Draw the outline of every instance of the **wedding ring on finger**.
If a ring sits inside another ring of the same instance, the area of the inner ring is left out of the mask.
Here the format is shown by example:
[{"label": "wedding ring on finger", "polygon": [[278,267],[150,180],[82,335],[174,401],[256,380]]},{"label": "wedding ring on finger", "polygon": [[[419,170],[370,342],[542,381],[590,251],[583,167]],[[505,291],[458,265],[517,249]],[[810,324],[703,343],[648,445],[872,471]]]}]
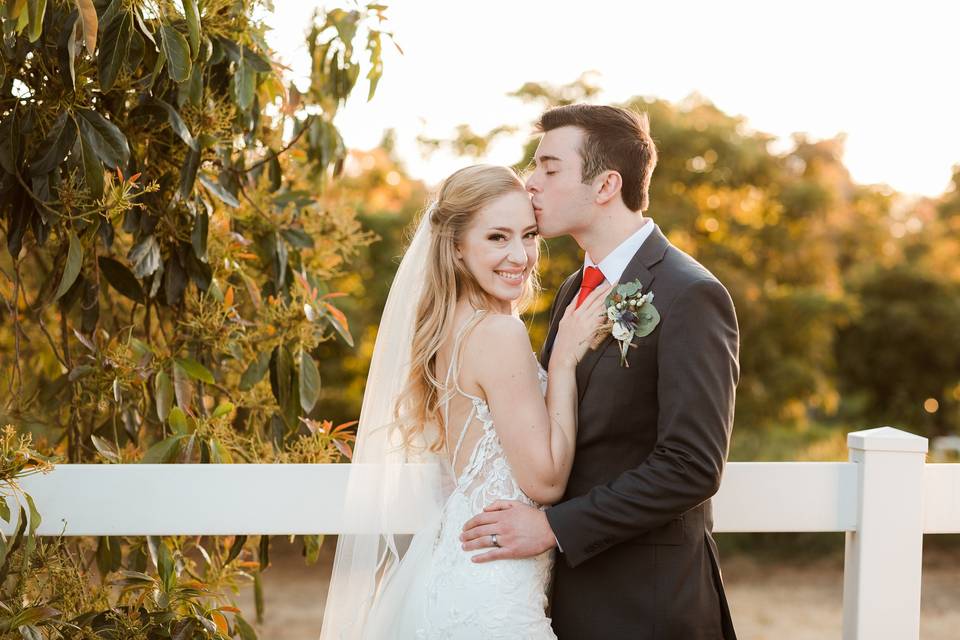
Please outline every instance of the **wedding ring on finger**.
[{"label": "wedding ring on finger", "polygon": [[491,534],[491,539],[493,547],[500,548],[501,548],[501,546],[497,539],[497,534],[495,534],[497,533]]}]

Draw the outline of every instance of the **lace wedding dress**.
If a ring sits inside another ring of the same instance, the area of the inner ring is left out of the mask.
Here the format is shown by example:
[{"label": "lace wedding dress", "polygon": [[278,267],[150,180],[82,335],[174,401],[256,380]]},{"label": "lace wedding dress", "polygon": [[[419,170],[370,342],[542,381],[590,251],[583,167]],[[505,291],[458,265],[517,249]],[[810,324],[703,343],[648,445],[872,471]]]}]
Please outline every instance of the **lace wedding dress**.
[{"label": "lace wedding dress", "polygon": [[[511,470],[496,432],[490,410],[484,399],[465,393],[456,380],[457,358],[462,338],[483,314],[479,311],[456,335],[446,386],[454,385],[444,402],[445,421],[449,424],[449,402],[453,394],[461,394],[472,406],[460,431],[447,430],[451,435],[459,433],[449,464],[454,469],[467,433],[471,428],[482,430],[465,466],[456,478],[455,487],[440,512],[431,523],[415,535],[397,570],[381,588],[371,610],[363,637],[373,640],[392,638],[426,640],[484,640],[499,639],[556,640],[546,613],[547,592],[554,559],[552,550],[531,558],[499,560],[486,563],[473,563],[470,557],[488,550],[463,551],[459,537],[465,522],[496,500],[514,500],[538,507],[520,488]],[[538,365],[542,392],[546,385],[546,372]]]}]

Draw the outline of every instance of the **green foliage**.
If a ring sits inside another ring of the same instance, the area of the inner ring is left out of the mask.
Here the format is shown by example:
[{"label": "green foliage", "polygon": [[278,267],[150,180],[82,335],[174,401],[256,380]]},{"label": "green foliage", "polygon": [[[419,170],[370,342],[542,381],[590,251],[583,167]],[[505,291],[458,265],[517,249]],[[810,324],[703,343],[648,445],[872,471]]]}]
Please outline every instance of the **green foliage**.
[{"label": "green foliage", "polygon": [[[331,285],[349,259],[373,240],[352,210],[328,194],[342,170],[347,151],[332,121],[357,85],[361,57],[370,60],[370,98],[382,73],[383,6],[375,4],[317,14],[306,36],[314,67],[308,92],[285,84],[255,16],[272,5],[256,0],[82,0],[50,2],[27,0],[6,3],[0,12],[4,36],[0,50],[0,229],[6,249],[0,259],[0,417],[36,438],[38,450],[58,461],[119,463],[337,462],[350,454],[351,424],[322,421],[320,346],[335,341],[352,345],[350,324]],[[255,582],[268,564],[269,538],[242,540],[227,553],[190,539],[106,538],[47,543],[35,571],[49,577],[28,594],[0,581],[0,601],[26,638],[42,622],[55,638],[81,626],[116,637],[167,637],[256,637],[237,611],[214,603],[241,579]],[[104,582],[120,575],[121,597],[85,592],[51,612],[44,608],[57,591],[69,590],[70,546],[77,558],[95,558]],[[201,574],[185,556],[193,546],[207,562]],[[321,540],[303,538],[307,558],[316,558]],[[12,540],[32,540],[32,530]],[[159,575],[148,576],[148,558]]]}]

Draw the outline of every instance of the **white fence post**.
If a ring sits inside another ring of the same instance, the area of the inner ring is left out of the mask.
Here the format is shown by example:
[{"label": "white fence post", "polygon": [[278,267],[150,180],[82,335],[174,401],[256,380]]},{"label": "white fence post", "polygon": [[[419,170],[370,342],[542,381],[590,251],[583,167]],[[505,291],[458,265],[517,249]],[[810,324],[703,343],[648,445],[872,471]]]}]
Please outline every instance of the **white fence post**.
[{"label": "white fence post", "polygon": [[888,427],[848,433],[849,459],[857,464],[858,485],[857,530],[846,534],[843,606],[843,640],[914,640],[919,638],[923,527],[924,466],[928,443],[926,438]]}]

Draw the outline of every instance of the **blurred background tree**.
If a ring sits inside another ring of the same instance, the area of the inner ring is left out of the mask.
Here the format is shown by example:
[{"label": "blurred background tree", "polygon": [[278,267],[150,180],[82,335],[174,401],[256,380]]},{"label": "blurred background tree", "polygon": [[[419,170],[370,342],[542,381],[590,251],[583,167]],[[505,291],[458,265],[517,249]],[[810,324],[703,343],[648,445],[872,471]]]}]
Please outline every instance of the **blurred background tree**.
[{"label": "blurred background tree", "polygon": [[[845,458],[845,431],[889,423],[926,435],[955,433],[960,425],[960,362],[954,346],[960,344],[954,312],[960,278],[960,193],[956,184],[938,200],[906,198],[884,185],[856,185],[842,163],[844,136],[819,141],[797,133],[788,150],[780,150],[772,136],[749,128],[744,117],[727,115],[702,96],[693,95],[678,103],[638,96],[622,105],[648,113],[661,156],[652,183],[650,214],[675,244],[701,261],[725,283],[734,298],[740,323],[742,380],[738,390],[733,459]],[[403,249],[402,236],[377,229],[383,240],[361,251],[355,272],[336,283],[339,289],[359,292],[367,308],[357,315],[355,327],[368,336],[342,395],[337,396],[337,421],[357,415],[365,372],[364,353],[369,353],[388,278],[373,287],[359,273],[380,273],[395,264]],[[442,149],[462,156],[466,165],[482,157],[493,144],[517,132],[530,132],[514,166],[521,172],[528,166],[538,142],[530,123],[509,122],[480,133],[464,122],[447,138],[420,138],[425,154]],[[545,293],[527,318],[534,345],[539,346],[546,333],[546,313],[559,283],[582,263],[582,253],[568,237],[548,240],[540,264]],[[510,95],[541,108],[593,99],[599,91],[594,74],[585,74],[567,86],[528,82]],[[398,230],[426,203],[422,184],[411,190],[397,158],[391,164],[399,182],[395,194],[412,193],[413,201],[384,208],[384,220]],[[898,291],[886,291],[884,280],[905,270],[920,280],[900,283]],[[389,144],[377,152],[390,157]],[[384,171],[371,168],[371,179]],[[324,349],[342,350],[331,343]]]}]

